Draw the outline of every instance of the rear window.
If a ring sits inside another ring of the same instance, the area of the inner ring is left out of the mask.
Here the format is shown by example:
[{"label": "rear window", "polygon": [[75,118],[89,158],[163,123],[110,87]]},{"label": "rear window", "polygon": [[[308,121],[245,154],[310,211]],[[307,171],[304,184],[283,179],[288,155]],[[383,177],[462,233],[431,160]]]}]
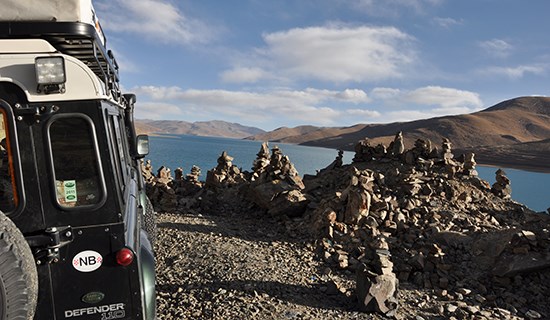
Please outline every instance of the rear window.
[{"label": "rear window", "polygon": [[57,117],[50,125],[48,130],[55,181],[55,191],[58,204],[65,208],[71,208],[98,205],[104,198],[104,189],[103,176],[99,159],[95,132],[92,121],[88,117],[81,115]]},{"label": "rear window", "polygon": [[8,118],[5,109],[0,107],[0,210],[5,213],[9,213],[15,210],[18,204],[18,198],[16,181],[14,173],[14,167],[13,154],[8,125]]}]

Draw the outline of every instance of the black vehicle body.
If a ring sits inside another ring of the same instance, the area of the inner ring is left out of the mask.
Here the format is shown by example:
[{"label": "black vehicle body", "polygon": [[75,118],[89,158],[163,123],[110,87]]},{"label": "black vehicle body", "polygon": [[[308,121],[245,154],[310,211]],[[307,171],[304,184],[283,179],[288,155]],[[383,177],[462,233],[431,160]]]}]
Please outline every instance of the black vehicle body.
[{"label": "black vehicle body", "polygon": [[[87,24],[76,22],[0,22],[0,42],[21,39],[28,40],[31,48],[49,45],[55,49],[37,53],[31,49],[18,50],[16,42],[9,42],[14,52],[0,51],[0,96],[0,118],[6,143],[3,150],[4,185],[10,192],[0,191],[0,209],[21,231],[32,252],[38,276],[38,298],[34,318],[43,320],[62,319],[155,319],[154,260],[150,236],[143,228],[145,216],[153,214],[146,198],[139,160],[145,153],[138,148],[146,139],[135,134],[133,119],[134,95],[121,95],[118,83],[118,67],[111,53],[106,51],[94,28]],[[41,55],[61,57],[72,66],[67,68],[66,84],[43,88],[23,73],[35,72],[29,61]],[[86,95],[70,91],[91,83],[92,87]],[[90,78],[77,85],[80,73]]]}]

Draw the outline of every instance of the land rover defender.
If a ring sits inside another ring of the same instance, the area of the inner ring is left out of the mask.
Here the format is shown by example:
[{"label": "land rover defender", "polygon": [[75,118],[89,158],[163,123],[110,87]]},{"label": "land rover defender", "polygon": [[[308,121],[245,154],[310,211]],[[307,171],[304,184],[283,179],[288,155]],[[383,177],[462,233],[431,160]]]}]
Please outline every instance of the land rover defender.
[{"label": "land rover defender", "polygon": [[90,0],[57,0],[53,1],[3,0],[0,11],[0,320],[29,319],[51,320],[56,319],[156,319],[155,302],[155,277],[153,245],[155,229],[153,209],[146,196],[139,161],[148,151],[147,136],[136,135],[133,112],[136,99],[134,95],[121,93],[117,63],[111,51],[107,50],[105,38]]}]

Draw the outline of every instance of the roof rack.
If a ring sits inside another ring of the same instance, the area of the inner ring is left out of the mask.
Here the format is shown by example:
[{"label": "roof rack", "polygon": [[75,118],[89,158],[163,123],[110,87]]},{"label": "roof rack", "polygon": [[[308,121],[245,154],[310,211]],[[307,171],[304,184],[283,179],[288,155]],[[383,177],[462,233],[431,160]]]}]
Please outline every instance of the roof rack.
[{"label": "roof rack", "polygon": [[110,92],[117,101],[121,101],[121,92],[119,82],[118,65],[111,51],[105,48],[106,40],[100,37],[93,25],[81,22],[27,22],[18,21],[14,22],[0,22],[0,38],[23,39],[33,38],[46,40],[57,50],[62,53],[75,57],[84,63],[104,82],[105,86],[106,92]]}]

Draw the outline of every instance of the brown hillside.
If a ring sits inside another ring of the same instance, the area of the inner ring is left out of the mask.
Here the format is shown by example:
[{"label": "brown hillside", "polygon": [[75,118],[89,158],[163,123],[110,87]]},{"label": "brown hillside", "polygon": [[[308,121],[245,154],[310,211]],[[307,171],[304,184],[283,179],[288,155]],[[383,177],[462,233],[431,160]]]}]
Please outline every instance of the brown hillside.
[{"label": "brown hillside", "polygon": [[[284,138],[277,134],[277,141],[351,150],[358,140],[368,137],[372,143],[389,143],[398,131],[403,132],[407,146],[411,146],[414,141],[419,138],[428,139],[435,143],[439,143],[444,137],[449,138],[453,143],[453,148],[466,148],[483,145],[487,146],[508,145],[523,142],[539,141],[550,138],[550,98],[544,97],[522,97],[503,102],[485,110],[467,115],[449,116],[399,123],[364,125],[358,125],[347,128],[320,128],[299,136],[291,135]],[[265,133],[262,140],[272,140],[264,138],[270,135]]]},{"label": "brown hillside", "polygon": [[531,142],[497,146],[478,146],[474,148],[469,148],[465,150],[457,150],[456,154],[467,151],[473,151],[476,155],[476,160],[481,163],[511,167],[523,169],[527,169],[544,172],[550,172],[550,138],[546,140]]},{"label": "brown hillside", "polygon": [[210,121],[194,122],[192,123],[184,121],[166,120],[136,120],[136,129],[138,133],[145,133],[149,134],[153,133],[162,134],[181,134],[201,136],[211,136],[235,138],[243,138],[251,135],[264,133],[264,131],[258,128],[244,126],[237,123],[231,123],[223,121]]},{"label": "brown hillside", "polygon": [[[284,139],[286,143],[287,142],[292,143],[288,140],[296,139],[296,138],[307,134],[313,131],[329,129],[312,126],[303,125],[305,126],[299,126],[292,128],[285,127],[281,127],[269,132],[266,132],[256,135],[245,138],[250,140],[267,141],[280,142]],[[294,142],[299,144],[301,142]]]},{"label": "brown hillside", "polygon": [[340,139],[337,137],[355,132],[367,126],[363,124],[360,124],[349,127],[326,127],[304,126],[300,126],[292,128],[282,127],[270,132],[267,132],[262,134],[249,137],[247,139],[253,140],[266,141],[292,143],[300,144],[306,141],[314,141],[327,138]]},{"label": "brown hillside", "polygon": [[138,135],[139,134],[149,134],[147,135],[163,132],[160,128],[153,126],[145,122],[140,120],[136,120],[135,123],[135,129]]}]

